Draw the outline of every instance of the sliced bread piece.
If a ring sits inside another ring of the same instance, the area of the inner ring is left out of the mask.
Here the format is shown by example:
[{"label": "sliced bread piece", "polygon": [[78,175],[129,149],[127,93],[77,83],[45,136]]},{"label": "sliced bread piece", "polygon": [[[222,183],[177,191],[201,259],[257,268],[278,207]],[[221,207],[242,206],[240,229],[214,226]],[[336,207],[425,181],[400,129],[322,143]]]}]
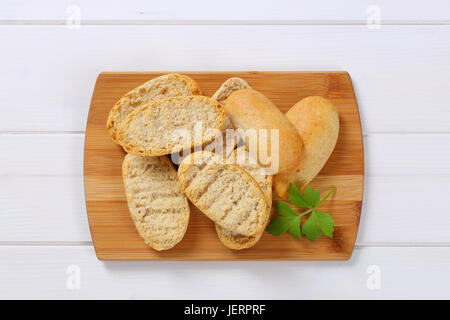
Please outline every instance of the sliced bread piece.
[{"label": "sliced bread piece", "polygon": [[154,101],[139,108],[130,113],[122,122],[117,133],[117,141],[127,152],[144,156],[157,156],[170,154],[212,141],[222,128],[225,118],[225,113],[222,106],[216,101],[210,98],[202,96],[180,96]]},{"label": "sliced bread piece", "polygon": [[175,168],[167,157],[142,157],[135,155],[129,154],[125,156],[122,168],[123,179],[130,213],[139,234],[144,240],[146,244],[158,251],[170,249],[182,240],[187,228],[189,219],[190,211],[188,202],[185,196],[181,193]]},{"label": "sliced bread piece", "polygon": [[203,150],[216,153],[216,154],[225,156],[226,157],[230,156],[235,149],[237,144],[242,140],[238,132],[234,128],[231,122],[228,117],[226,117],[221,134],[221,136],[217,135],[214,141],[204,147]]},{"label": "sliced bread piece", "polygon": [[201,211],[216,223],[225,228],[246,236],[253,236],[261,231],[261,220],[266,215],[267,206],[264,194],[258,184],[250,175],[237,165],[227,164],[224,158],[213,153],[201,151],[192,154],[183,160],[178,169],[178,177],[182,191],[194,205],[198,207]]},{"label": "sliced bread piece", "polygon": [[270,219],[272,204],[272,186],[273,176],[266,174],[265,170],[258,165],[256,159],[252,162],[249,152],[243,148],[238,148],[228,158],[228,162],[234,163],[240,166],[256,180],[265,195],[267,207],[264,217],[260,221],[262,227],[260,232],[253,236],[247,237],[233,231],[225,229],[219,225],[215,224],[217,234],[220,240],[226,247],[237,250],[249,248],[255,245],[261,237]]},{"label": "sliced bread piece", "polygon": [[174,96],[181,96],[200,95],[201,91],[197,83],[191,78],[187,76],[174,73],[170,73],[150,80],[130,91],[117,101],[110,112],[107,122],[107,129],[113,140],[117,142],[116,139],[117,129],[124,118],[132,111],[149,102]]},{"label": "sliced bread piece", "polygon": [[226,80],[214,94],[212,98],[216,100],[223,105],[225,105],[226,100],[234,91],[246,88],[251,88],[249,84],[244,80],[240,78],[236,77],[233,77]]},{"label": "sliced bread piece", "polygon": [[[215,141],[206,147],[205,148],[206,151],[212,151],[220,155],[229,156],[241,139],[236,131],[233,135],[226,133],[226,129],[235,129],[227,115],[225,121],[224,128],[223,128],[221,141]],[[250,88],[249,84],[244,80],[238,77],[234,77],[226,80],[214,94],[211,98],[217,100],[220,104],[224,106],[227,98],[231,95],[231,93],[237,90],[245,88]]]},{"label": "sliced bread piece", "polygon": [[[238,132],[234,130],[228,118],[225,118],[225,120],[221,134],[218,132],[213,141],[205,144],[194,149],[188,150],[184,149],[183,152],[171,153],[171,162],[178,166],[182,161],[185,157],[189,156],[189,154],[203,150],[204,151],[212,152],[216,154],[225,156],[229,155],[233,152],[236,147],[236,144],[241,140]],[[231,129],[231,131],[227,136],[226,131]]]}]

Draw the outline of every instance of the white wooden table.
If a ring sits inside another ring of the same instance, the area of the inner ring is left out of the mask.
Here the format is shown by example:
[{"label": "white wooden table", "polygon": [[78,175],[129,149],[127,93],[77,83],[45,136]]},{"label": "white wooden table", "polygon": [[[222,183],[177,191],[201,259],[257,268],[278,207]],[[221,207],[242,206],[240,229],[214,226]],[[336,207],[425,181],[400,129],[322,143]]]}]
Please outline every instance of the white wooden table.
[{"label": "white wooden table", "polygon": [[[128,299],[237,298],[249,299],[384,298],[450,298],[450,210],[448,203],[450,188],[450,2],[446,0],[414,1],[319,0],[311,1],[230,0],[221,3],[209,0],[171,1],[130,0],[126,1],[58,0],[31,1],[1,0],[0,6],[0,298],[124,298]],[[101,262],[95,258],[86,216],[83,185],[83,142],[87,114],[96,76],[100,71],[159,71],[164,70],[347,70],[352,77],[361,111],[365,141],[366,179],[362,217],[356,248],[351,260],[347,262]]]}]

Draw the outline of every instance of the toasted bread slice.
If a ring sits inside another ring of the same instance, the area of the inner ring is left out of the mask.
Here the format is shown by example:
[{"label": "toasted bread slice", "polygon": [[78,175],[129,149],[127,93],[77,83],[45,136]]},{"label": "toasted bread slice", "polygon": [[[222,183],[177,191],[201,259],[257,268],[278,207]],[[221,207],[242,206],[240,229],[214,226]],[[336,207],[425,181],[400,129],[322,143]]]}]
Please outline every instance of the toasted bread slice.
[{"label": "toasted bread slice", "polygon": [[249,248],[255,245],[261,237],[270,219],[272,204],[272,186],[273,176],[266,173],[257,163],[256,159],[252,162],[249,152],[243,148],[238,148],[228,158],[228,162],[234,163],[239,165],[256,180],[265,195],[267,209],[263,219],[260,220],[262,227],[260,232],[253,236],[247,237],[232,231],[225,229],[217,224],[215,225],[217,234],[220,240],[226,247],[237,250]]},{"label": "toasted bread slice", "polygon": [[231,122],[226,116],[221,136],[216,136],[214,140],[203,148],[204,151],[213,152],[219,155],[222,155],[226,157],[230,156],[235,149],[238,144],[241,140],[239,133],[234,128]]},{"label": "toasted bread slice", "polygon": [[123,179],[130,213],[139,234],[144,240],[146,244],[158,251],[170,249],[182,240],[187,228],[189,219],[190,211],[188,202],[185,196],[181,193],[175,168],[167,157],[142,157],[135,155],[129,154],[125,156],[122,168]]},{"label": "toasted bread slice", "polygon": [[[189,156],[189,154],[203,150],[203,151],[212,152],[216,154],[225,156],[229,155],[233,152],[236,147],[236,145],[241,139],[237,131],[234,130],[228,118],[225,118],[225,120],[221,134],[222,135],[217,134],[212,142],[207,142],[206,144],[196,148],[195,151],[192,147],[189,151],[185,149],[181,152],[171,154],[171,160],[175,165],[179,165],[185,157]],[[226,131],[231,129],[232,130],[228,136],[226,133]]]},{"label": "toasted bread slice", "polygon": [[156,156],[165,155],[173,153],[212,141],[222,128],[225,120],[225,113],[222,106],[216,101],[210,98],[202,96],[180,96],[154,101],[139,108],[130,113],[122,122],[117,133],[117,140],[127,152],[144,156]]},{"label": "toasted bread slice", "polygon": [[244,80],[240,78],[236,77],[233,77],[226,80],[214,94],[212,97],[215,101],[216,100],[223,105],[225,105],[226,100],[234,91],[246,88],[251,88],[249,84]]},{"label": "toasted bread slice", "polygon": [[107,129],[112,138],[116,142],[117,129],[124,118],[131,112],[143,105],[149,102],[174,96],[181,96],[200,95],[201,91],[197,83],[191,78],[187,76],[174,73],[170,73],[150,80],[130,91],[117,101],[110,112],[107,122]]},{"label": "toasted bread slice", "polygon": [[[224,125],[222,133],[222,139],[218,140],[218,139],[205,147],[204,150],[213,152],[217,154],[223,155],[227,157],[231,154],[241,139],[237,133],[237,132],[232,135],[230,131],[227,136],[226,129],[235,129],[227,115]],[[224,106],[227,98],[233,92],[240,89],[245,88],[250,88],[249,84],[244,80],[240,78],[234,77],[226,80],[214,94],[211,99],[217,100],[220,104]]]},{"label": "toasted bread slice", "polygon": [[183,160],[178,169],[178,177],[182,191],[191,201],[195,205],[206,215],[216,223],[225,228],[246,236],[253,236],[260,232],[261,226],[261,221],[266,213],[267,206],[264,194],[258,184],[250,175],[237,165],[229,164],[225,162],[224,158],[213,153],[201,151],[190,155]]}]

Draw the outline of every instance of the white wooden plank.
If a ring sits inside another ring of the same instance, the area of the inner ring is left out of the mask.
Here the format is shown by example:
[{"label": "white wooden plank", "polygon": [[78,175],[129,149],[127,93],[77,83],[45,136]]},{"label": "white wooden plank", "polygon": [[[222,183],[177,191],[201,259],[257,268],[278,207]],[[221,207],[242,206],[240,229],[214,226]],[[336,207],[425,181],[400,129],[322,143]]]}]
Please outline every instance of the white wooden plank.
[{"label": "white wooden plank", "polygon": [[74,134],[58,135],[52,134],[0,134],[0,149],[4,151],[0,153],[0,241],[91,241],[85,206],[83,178],[83,154],[84,134]]},{"label": "white wooden plank", "polygon": [[450,243],[450,236],[448,230],[450,223],[449,209],[444,200],[448,197],[448,192],[450,188],[450,175],[443,176],[407,176],[385,177],[366,177],[362,213],[358,235],[357,244],[364,245],[390,243],[401,243],[405,244],[422,243]]},{"label": "white wooden plank", "polygon": [[[447,230],[450,222],[449,212],[443,201],[450,187],[450,148],[450,135],[445,134],[407,135],[377,134],[366,137],[366,162],[367,166],[361,226],[357,243],[365,245],[380,243],[450,243],[450,235]],[[91,241],[85,212],[82,165],[83,135],[51,134],[0,134],[0,149],[9,151],[0,153],[0,241]]]},{"label": "white wooden plank", "polygon": [[79,177],[83,175],[83,162],[84,134],[12,134],[4,133],[0,135],[0,148],[3,152],[0,153],[0,177],[33,176],[74,176]]},{"label": "white wooden plank", "polygon": [[[101,262],[97,261],[92,247],[7,247],[0,247],[0,299],[52,299],[252,299],[450,299],[448,270],[450,269],[450,248],[367,248],[357,249],[349,262],[281,262]],[[80,280],[78,290],[76,280]]]},{"label": "white wooden plank", "polygon": [[[450,43],[442,40],[450,38],[450,26],[384,26],[377,31],[361,26],[180,26],[83,26],[79,29],[69,29],[63,26],[0,26],[0,41],[9,49],[3,51],[0,66],[3,75],[0,80],[0,104],[2,112],[1,131],[84,131],[91,96],[97,74],[102,71],[151,70],[196,70],[200,71],[217,70],[348,70],[352,76],[359,103],[365,132],[450,132],[450,96],[448,75],[450,71]],[[216,45],[218,38],[221,45]]]},{"label": "white wooden plank", "polygon": [[365,150],[365,161],[366,175],[377,177],[383,176],[398,177],[400,179],[405,176],[435,176],[450,175],[450,134],[371,134],[363,138]]},{"label": "white wooden plank", "polygon": [[81,176],[76,177],[68,176],[20,176],[16,177],[0,177],[0,241],[18,242],[41,241],[59,241],[70,242],[91,241],[86,211],[83,180]]},{"label": "white wooden plank", "polygon": [[[434,0],[426,2],[418,0],[399,0],[395,1],[381,0],[374,2],[370,0],[344,0],[339,2],[328,0],[305,1],[281,0],[275,2],[268,0],[251,1],[247,0],[231,0],[221,3],[205,0],[169,0],[157,2],[142,0],[130,0],[125,2],[118,0],[100,1],[78,0],[41,0],[38,5],[31,0],[3,0],[0,5],[0,20],[63,20],[67,19],[76,12],[80,12],[81,19],[85,21],[93,20],[108,21],[112,20],[145,21],[221,21],[228,20],[251,21],[279,21],[286,20],[291,21],[364,22],[377,10],[380,14],[382,21],[424,21],[449,20],[449,2],[444,0]],[[373,9],[374,4],[380,8]]]}]

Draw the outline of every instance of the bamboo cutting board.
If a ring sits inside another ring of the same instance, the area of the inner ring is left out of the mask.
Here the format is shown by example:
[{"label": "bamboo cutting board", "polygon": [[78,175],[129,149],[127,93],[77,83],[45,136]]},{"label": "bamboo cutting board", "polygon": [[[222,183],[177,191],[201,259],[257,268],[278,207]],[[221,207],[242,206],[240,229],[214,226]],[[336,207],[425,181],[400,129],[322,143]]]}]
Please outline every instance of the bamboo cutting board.
[{"label": "bamboo cutting board", "polygon": [[[320,189],[322,196],[333,186],[337,187],[336,193],[321,206],[322,210],[332,215],[335,221],[335,231],[332,239],[323,236],[312,243],[305,239],[299,240],[287,234],[277,237],[265,232],[260,241],[253,248],[237,251],[224,247],[218,239],[212,222],[194,206],[190,203],[191,213],[188,229],[182,241],[172,249],[160,253],[147,246],[137,233],[128,211],[121,172],[122,161],[125,153],[121,147],[112,141],[106,130],[106,121],[110,109],[119,98],[133,88],[152,78],[162,75],[158,72],[135,73],[131,72],[118,73],[108,72],[98,76],[91,103],[87,125],[84,150],[84,171],[86,203],[90,229],[97,256],[100,260],[345,260],[351,257],[359,225],[362,201],[364,170],[363,142],[358,109],[350,77],[347,72],[182,72],[197,80],[204,95],[211,96],[224,81],[231,77],[242,77],[255,89],[261,92],[274,102],[284,113],[299,100],[308,96],[317,95],[329,98],[338,109],[340,120],[340,132],[335,150],[327,163],[315,180],[311,183],[312,187]],[[274,204],[281,199],[274,195]]]}]

